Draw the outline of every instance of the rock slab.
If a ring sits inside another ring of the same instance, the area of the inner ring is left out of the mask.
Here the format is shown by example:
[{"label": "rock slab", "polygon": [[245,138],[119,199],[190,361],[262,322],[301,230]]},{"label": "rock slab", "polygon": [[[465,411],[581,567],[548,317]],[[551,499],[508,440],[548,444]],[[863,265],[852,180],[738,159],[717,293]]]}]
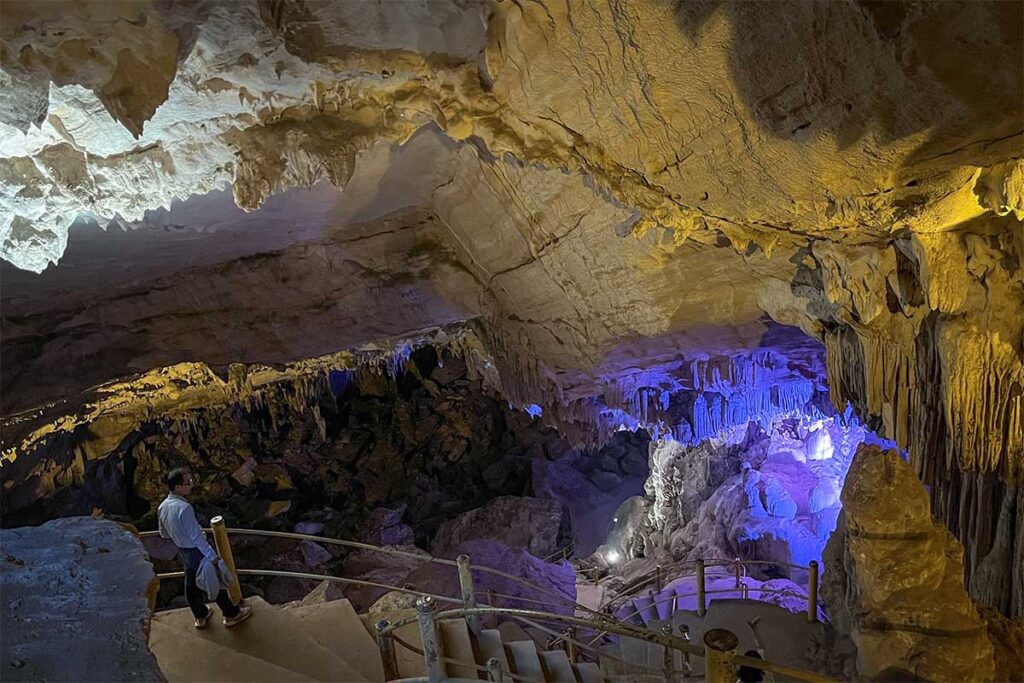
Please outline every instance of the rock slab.
[{"label": "rock slab", "polygon": [[54,520],[38,527],[24,527],[0,531],[0,578],[2,633],[0,648],[1,677],[5,681],[165,681],[148,644],[152,596],[155,600],[156,578],[141,541],[117,523],[97,518],[78,517]]}]

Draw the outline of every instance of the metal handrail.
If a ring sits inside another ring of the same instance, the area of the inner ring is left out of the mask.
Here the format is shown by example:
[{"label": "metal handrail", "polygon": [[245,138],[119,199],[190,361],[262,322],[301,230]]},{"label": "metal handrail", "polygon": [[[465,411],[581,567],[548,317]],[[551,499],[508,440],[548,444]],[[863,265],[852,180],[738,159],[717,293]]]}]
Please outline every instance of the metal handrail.
[{"label": "metal handrail", "polygon": [[[289,578],[317,580],[365,586],[420,596],[428,596],[436,600],[462,605],[464,600],[457,598],[411,589],[357,579],[310,573],[279,570],[249,569],[236,569],[237,573],[242,575],[271,576]],[[163,573],[155,575],[159,580],[185,577],[185,573],[180,571]]]},{"label": "metal handrail", "polygon": [[[479,671],[488,672],[487,667],[478,664],[474,662],[469,662],[446,657],[440,657],[441,661],[449,663],[473,668]],[[425,655],[424,651],[392,633],[390,637],[398,644],[409,651],[417,655],[421,656]],[[534,683],[533,679],[530,679],[523,676],[506,671],[502,671],[502,678],[507,677],[514,681],[523,681],[526,683]],[[449,678],[446,681],[458,680]]]},{"label": "metal handrail", "polygon": [[[462,618],[492,614],[502,614],[507,616],[531,618],[593,628],[595,624],[595,620],[532,610],[484,607],[454,609],[436,613],[433,619],[440,620]],[[705,650],[679,637],[615,624],[598,625],[610,633],[653,643],[692,655],[704,658]],[[809,683],[838,683],[837,679],[832,678],[798,668],[775,663],[768,660],[752,658],[739,655],[731,655],[731,660],[735,663],[751,666]],[[390,635],[394,630],[416,622],[418,617],[408,617],[390,624],[380,631],[380,635]]]},{"label": "metal handrail", "polygon": [[[752,588],[748,586],[742,586],[739,588],[724,588],[705,591],[705,595],[740,592],[745,596],[741,599],[748,599],[747,594],[753,591],[760,593],[773,594],[799,598],[806,600],[809,596],[782,589],[772,589]],[[698,597],[698,592],[675,594],[669,597],[654,601],[649,605],[635,610],[621,619],[628,620],[635,616],[639,615],[645,611],[654,608],[658,605],[675,602],[681,598]]]},{"label": "metal handrail", "polygon": [[[807,600],[809,596],[782,589],[770,589],[752,588],[745,585],[738,588],[724,588],[705,591],[705,595],[741,592],[746,596],[749,592],[754,591],[761,593],[775,594],[799,598]],[[648,605],[636,609],[620,619],[624,621],[628,621],[648,610],[653,609],[662,604],[676,602],[679,598],[698,597],[700,593],[695,593],[675,594],[669,597],[653,601]],[[592,643],[607,634],[603,632],[593,639]]]},{"label": "metal handrail", "polygon": [[[417,559],[427,563],[432,563],[459,568],[456,561],[439,558],[426,554],[420,554],[353,541],[298,533],[250,529],[226,528],[227,534],[285,538],[330,544]],[[504,578],[542,593],[595,616],[603,616],[598,611],[577,602],[567,597],[509,573],[481,565],[471,565],[471,569]],[[139,532],[139,538],[158,537],[159,531]],[[212,528],[203,528],[204,532],[212,532]],[[241,575],[249,572],[243,570],[238,570]]]},{"label": "metal handrail", "polygon": [[556,558],[567,559],[568,555],[575,551],[574,542],[570,541],[567,545],[542,559],[546,562],[553,562]]},{"label": "metal handrail", "polygon": [[[664,645],[668,644],[676,649],[693,654],[702,654],[703,650],[678,637],[665,635],[646,630],[642,630],[635,626],[622,625],[574,616],[540,611],[514,608],[476,607],[474,608],[460,608],[438,612],[435,616],[436,620],[463,618],[467,616],[498,614],[513,617],[523,617],[557,622],[590,628],[602,628],[615,634]],[[386,635],[398,629],[417,621],[417,616],[410,616],[392,623],[380,631],[380,635]]]},{"label": "metal handrail", "polygon": [[[637,596],[641,590],[658,581],[669,581],[696,576],[696,574],[673,573],[673,570],[696,564],[699,560],[684,560],[673,564],[660,566],[655,570],[633,580],[600,608],[607,612],[613,612],[624,602]],[[768,565],[810,571],[810,567],[784,562],[778,562],[770,560],[750,560],[718,558],[703,559],[705,566],[741,566],[744,578],[748,576],[747,565]]]}]

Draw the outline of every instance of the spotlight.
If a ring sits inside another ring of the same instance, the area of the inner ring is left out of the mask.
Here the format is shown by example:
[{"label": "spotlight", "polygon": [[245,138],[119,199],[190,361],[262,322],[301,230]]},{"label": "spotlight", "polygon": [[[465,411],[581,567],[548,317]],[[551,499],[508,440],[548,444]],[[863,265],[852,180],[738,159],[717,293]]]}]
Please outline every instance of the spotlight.
[{"label": "spotlight", "polygon": [[614,550],[609,550],[606,554],[606,559],[609,563],[613,564],[618,562],[621,558],[620,554]]}]

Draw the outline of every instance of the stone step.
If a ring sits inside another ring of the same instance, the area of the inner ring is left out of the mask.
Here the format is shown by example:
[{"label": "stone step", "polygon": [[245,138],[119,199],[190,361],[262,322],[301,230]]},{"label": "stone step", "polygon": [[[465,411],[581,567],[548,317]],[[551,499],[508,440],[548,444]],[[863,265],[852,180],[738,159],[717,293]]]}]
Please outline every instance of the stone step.
[{"label": "stone step", "polygon": [[501,665],[502,671],[509,672],[510,668],[501,633],[498,629],[484,629],[480,633],[477,639],[477,663],[486,666],[487,661],[491,658],[497,658]]},{"label": "stone step", "polygon": [[288,605],[281,610],[297,621],[303,633],[342,659],[367,680],[379,683],[384,681],[383,665],[375,639],[367,632],[363,623],[348,600],[343,599],[320,603]]},{"label": "stone step", "polygon": [[[442,656],[448,659],[452,659],[473,664],[477,661],[467,624],[463,619],[448,619],[438,623],[438,630]],[[445,662],[444,667],[447,674],[451,677],[473,679],[479,679],[479,673],[474,667]]]},{"label": "stone step", "polygon": [[[398,673],[400,678],[409,678],[426,676],[426,668],[423,655],[415,653],[395,641],[394,645]],[[397,638],[422,651],[422,642],[418,622],[414,621],[392,632]],[[416,611],[413,607],[391,613],[387,617],[391,622],[395,623],[408,617],[416,617]]]},{"label": "stone step", "polygon": [[151,624],[149,640],[149,646],[156,658],[161,671],[169,683],[193,683],[198,680],[210,683],[297,683],[316,680],[297,672],[276,666],[264,660],[237,652],[213,642],[183,634],[179,629],[168,626],[154,620]]},{"label": "stone step", "polygon": [[504,642],[507,643],[518,641],[531,640],[531,636],[515,621],[503,621],[498,624],[497,629],[500,633]]},{"label": "stone step", "polygon": [[547,650],[539,653],[542,665],[545,672],[545,681],[548,683],[577,683],[574,671],[571,663],[565,651],[561,650]]},{"label": "stone step", "polygon": [[545,674],[538,653],[536,645],[531,639],[505,643],[505,647],[509,657],[513,672],[531,681],[545,681]]},{"label": "stone step", "polygon": [[[195,630],[191,610],[183,609],[160,613],[154,616],[154,621],[177,631],[185,638],[192,638],[218,645],[237,653],[263,660],[281,668],[291,670],[320,681],[344,680],[359,681],[368,680],[344,660],[303,633],[298,621],[288,616],[287,612],[268,604],[257,596],[247,599],[254,613],[248,620],[231,629],[224,628],[217,612],[205,630]],[[193,659],[197,677],[201,678],[202,661]]]},{"label": "stone step", "polygon": [[633,606],[633,610],[639,611],[639,614],[645,623],[657,618],[658,616],[654,606],[653,596],[649,594],[642,594],[635,597],[632,602]]},{"label": "stone step", "polygon": [[573,666],[579,683],[603,683],[605,679],[598,664],[594,662],[579,662]]}]

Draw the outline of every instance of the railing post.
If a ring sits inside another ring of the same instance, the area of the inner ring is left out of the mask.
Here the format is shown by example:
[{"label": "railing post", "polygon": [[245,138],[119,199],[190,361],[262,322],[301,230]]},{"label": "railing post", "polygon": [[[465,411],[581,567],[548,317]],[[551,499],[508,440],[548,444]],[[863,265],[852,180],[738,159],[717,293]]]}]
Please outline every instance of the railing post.
[{"label": "railing post", "polygon": [[[492,608],[495,606],[494,593],[493,589],[487,589],[486,593],[487,597],[487,605]],[[491,628],[497,628],[498,624],[498,618],[497,613],[491,612]]]},{"label": "railing post", "polygon": [[707,683],[733,683],[735,679],[735,669],[732,658],[735,654],[739,642],[737,636],[730,631],[723,629],[711,629],[704,634],[703,638],[705,649],[705,679]]},{"label": "railing post", "polygon": [[[683,651],[683,677],[688,678],[692,673],[692,664],[690,658],[690,653],[687,651]],[[690,642],[689,626],[685,624],[680,624],[678,628],[680,633],[680,637],[688,643]]]},{"label": "railing post", "polygon": [[[667,683],[674,683],[675,677],[675,652],[667,643],[667,639],[665,644],[663,644],[663,675]],[[667,637],[672,635],[672,625],[667,623],[662,626],[661,633]]]},{"label": "railing post", "polygon": [[735,584],[735,588],[739,589],[741,586],[741,562],[739,557],[734,558],[734,568]]},{"label": "railing post", "polygon": [[489,658],[486,663],[486,667],[489,681],[500,683],[503,679],[503,675],[501,663],[499,659],[495,657]]},{"label": "railing post", "polygon": [[576,643],[578,632],[577,626],[572,626],[567,630],[566,647],[567,654],[571,664],[576,664],[579,660],[579,655]]},{"label": "railing post", "polygon": [[421,596],[415,603],[423,648],[426,667],[427,678],[430,683],[439,683],[444,677],[444,671],[440,657],[434,618],[435,606],[433,598],[429,596]]},{"label": "railing post", "polygon": [[657,565],[655,577],[656,581],[655,583],[656,593],[661,593],[663,589],[662,565]]},{"label": "railing post", "polygon": [[396,655],[394,647],[394,642],[390,633],[383,632],[391,625],[387,619],[377,622],[376,626],[378,647],[382,657],[384,677],[387,682],[399,678]]},{"label": "railing post", "polygon": [[818,584],[819,578],[819,565],[817,561],[813,560],[809,564],[808,604],[807,617],[809,622],[814,622],[818,621],[817,612]]},{"label": "railing post", "polygon": [[242,602],[242,595],[237,576],[236,568],[225,523],[222,516],[219,515],[211,519],[211,527],[217,552],[224,562],[230,572],[231,578],[228,588],[228,594],[233,603],[237,605]]},{"label": "railing post", "polygon": [[697,594],[697,609],[698,615],[702,617],[706,615],[706,599],[705,576],[705,564],[703,559],[696,559],[696,566]]},{"label": "railing post", "polygon": [[[474,591],[470,560],[469,555],[462,554],[457,557],[457,566],[463,604],[464,609],[472,609],[476,607],[475,595]],[[465,620],[468,628],[474,635],[478,635],[480,631],[478,621],[478,616],[474,614],[466,615]]]}]

